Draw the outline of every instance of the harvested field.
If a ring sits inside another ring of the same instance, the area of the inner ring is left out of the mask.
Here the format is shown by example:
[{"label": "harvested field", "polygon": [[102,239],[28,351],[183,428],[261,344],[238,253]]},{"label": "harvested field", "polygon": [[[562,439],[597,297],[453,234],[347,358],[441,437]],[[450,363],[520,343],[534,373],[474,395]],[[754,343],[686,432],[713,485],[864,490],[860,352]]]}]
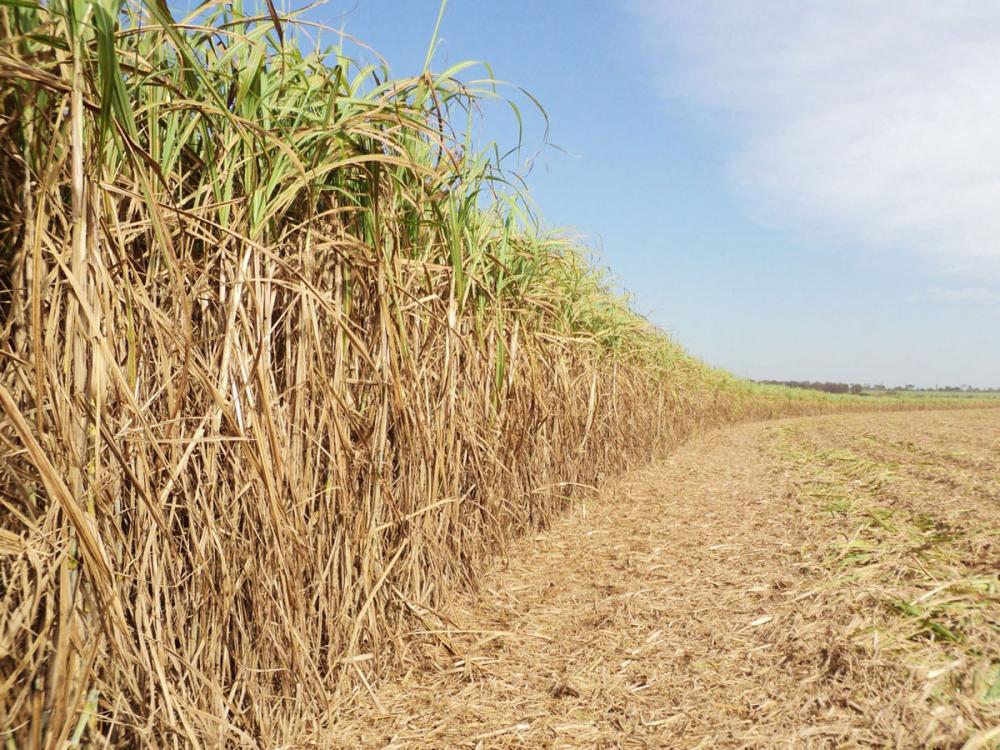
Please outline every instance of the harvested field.
[{"label": "harvested field", "polygon": [[479,593],[455,601],[405,640],[406,670],[388,675],[369,674],[372,692],[361,686],[326,735],[345,747],[560,747],[601,748],[726,747],[992,747],[1000,731],[1000,410],[819,417],[753,424],[715,431],[696,439],[663,461],[632,474],[598,499],[582,504],[546,532],[523,541],[487,576]]}]

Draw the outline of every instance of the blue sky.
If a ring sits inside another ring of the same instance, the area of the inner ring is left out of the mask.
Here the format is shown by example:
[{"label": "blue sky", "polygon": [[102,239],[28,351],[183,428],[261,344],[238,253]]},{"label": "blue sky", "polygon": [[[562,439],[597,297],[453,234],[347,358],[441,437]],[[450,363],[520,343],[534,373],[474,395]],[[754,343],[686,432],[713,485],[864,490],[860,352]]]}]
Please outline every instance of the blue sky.
[{"label": "blue sky", "polygon": [[[528,181],[546,224],[574,228],[635,297],[637,308],[708,362],[748,377],[888,383],[1000,385],[1000,89],[990,79],[1000,65],[1000,4],[906,3],[908,13],[887,12],[888,3],[782,0],[760,3],[725,1],[451,0],[445,14],[434,68],[469,59],[489,61],[497,78],[521,85],[540,99],[549,114],[551,142],[565,150],[543,147],[541,119],[529,119],[525,155],[536,156]],[[439,6],[437,0],[352,0],[319,6],[309,16],[361,38],[388,59],[396,76],[420,72]],[[517,136],[513,120],[490,108],[487,133],[509,144]]]}]

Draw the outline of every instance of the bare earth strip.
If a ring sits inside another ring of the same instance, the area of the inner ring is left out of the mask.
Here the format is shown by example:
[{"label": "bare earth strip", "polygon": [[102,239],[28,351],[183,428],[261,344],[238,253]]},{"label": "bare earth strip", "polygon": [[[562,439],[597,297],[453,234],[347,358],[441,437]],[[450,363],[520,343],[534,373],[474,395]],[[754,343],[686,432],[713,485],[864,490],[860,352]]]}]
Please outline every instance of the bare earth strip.
[{"label": "bare earth strip", "polygon": [[376,682],[337,717],[333,733],[344,747],[443,748],[454,747],[707,748],[730,747],[992,747],[1000,732],[1000,642],[1000,409],[983,411],[853,415],[746,425],[706,434],[662,461],[633,474],[541,534],[514,547],[506,563],[490,573],[478,593],[458,600],[444,613],[423,613],[426,627],[405,641],[407,672]]}]

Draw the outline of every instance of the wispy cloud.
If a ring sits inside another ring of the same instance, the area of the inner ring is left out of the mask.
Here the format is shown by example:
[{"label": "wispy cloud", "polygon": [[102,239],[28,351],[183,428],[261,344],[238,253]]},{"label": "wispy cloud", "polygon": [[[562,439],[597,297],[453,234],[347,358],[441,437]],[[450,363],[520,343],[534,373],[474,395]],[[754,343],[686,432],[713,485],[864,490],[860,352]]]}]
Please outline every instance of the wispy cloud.
[{"label": "wispy cloud", "polygon": [[903,2],[804,0],[633,0],[632,8],[665,94],[691,98],[735,125],[738,147],[731,166],[736,186],[770,219],[878,250],[913,252],[933,259],[938,268],[958,273],[1000,275],[1000,64],[1000,1],[910,0]]},{"label": "wispy cloud", "polygon": [[924,296],[923,300],[939,302],[964,303],[989,306],[1000,305],[1000,290],[982,287],[972,287],[970,288],[941,288],[933,289]]}]

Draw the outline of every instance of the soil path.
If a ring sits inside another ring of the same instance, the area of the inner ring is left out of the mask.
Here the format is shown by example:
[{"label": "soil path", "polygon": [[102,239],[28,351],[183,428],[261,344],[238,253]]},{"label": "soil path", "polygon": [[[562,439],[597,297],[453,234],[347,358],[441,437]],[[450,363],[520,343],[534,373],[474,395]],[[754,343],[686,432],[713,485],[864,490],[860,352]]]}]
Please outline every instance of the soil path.
[{"label": "soil path", "polygon": [[[558,521],[550,530],[515,545],[505,563],[489,574],[479,592],[456,602],[420,632],[407,645],[408,672],[375,687],[340,717],[337,731],[345,746],[410,748],[491,747],[671,748],[768,747],[920,747],[929,741],[954,748],[979,729],[976,715],[950,705],[934,714],[920,669],[905,665],[898,651],[884,649],[870,623],[888,617],[873,590],[870,561],[864,583],[836,583],[830,565],[844,565],[835,551],[870,527],[850,513],[832,514],[801,488],[815,485],[816,456],[834,456],[858,442],[926,459],[927,450],[960,443],[948,498],[980,515],[999,509],[1000,411],[960,414],[864,415],[744,425],[703,435],[662,461],[637,472]],[[868,479],[848,474],[844,486],[866,491]],[[857,466],[878,464],[864,453]],[[941,482],[918,477],[939,490]],[[907,497],[921,492],[907,485]],[[886,570],[901,568],[888,559]]]}]

